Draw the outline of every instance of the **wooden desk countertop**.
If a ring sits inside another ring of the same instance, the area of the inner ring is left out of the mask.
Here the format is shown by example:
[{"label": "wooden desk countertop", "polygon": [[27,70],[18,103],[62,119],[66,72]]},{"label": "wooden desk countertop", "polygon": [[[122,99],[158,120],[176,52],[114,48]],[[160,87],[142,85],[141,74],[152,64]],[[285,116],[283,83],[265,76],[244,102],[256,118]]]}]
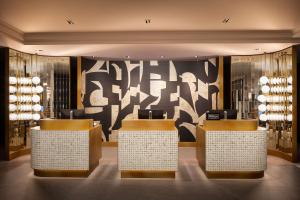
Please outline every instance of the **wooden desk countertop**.
[{"label": "wooden desk countertop", "polygon": [[236,120],[229,119],[227,120],[204,120],[203,122],[203,126],[198,126],[201,128],[205,130],[206,131],[252,131],[257,130],[258,122],[258,120],[254,119]]},{"label": "wooden desk countertop", "polygon": [[170,119],[134,119],[132,120],[123,120],[122,123],[122,127],[120,130],[126,131],[131,130],[176,130],[175,123],[175,121]]}]

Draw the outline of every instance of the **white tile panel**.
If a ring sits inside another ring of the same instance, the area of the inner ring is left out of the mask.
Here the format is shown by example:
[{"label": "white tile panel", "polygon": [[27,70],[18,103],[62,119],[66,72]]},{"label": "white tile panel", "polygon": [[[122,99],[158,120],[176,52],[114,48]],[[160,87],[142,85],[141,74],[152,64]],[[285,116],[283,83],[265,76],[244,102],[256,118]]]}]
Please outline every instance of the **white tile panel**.
[{"label": "white tile panel", "polygon": [[262,171],[266,169],[267,162],[266,131],[206,131],[206,170],[209,171]]},{"label": "white tile panel", "polygon": [[139,170],[176,171],[178,167],[178,135],[177,131],[119,131],[118,140],[118,160],[119,170]]},{"label": "white tile panel", "polygon": [[40,130],[34,127],[31,131],[32,153],[32,169],[55,170],[89,170],[89,131],[52,131]]}]

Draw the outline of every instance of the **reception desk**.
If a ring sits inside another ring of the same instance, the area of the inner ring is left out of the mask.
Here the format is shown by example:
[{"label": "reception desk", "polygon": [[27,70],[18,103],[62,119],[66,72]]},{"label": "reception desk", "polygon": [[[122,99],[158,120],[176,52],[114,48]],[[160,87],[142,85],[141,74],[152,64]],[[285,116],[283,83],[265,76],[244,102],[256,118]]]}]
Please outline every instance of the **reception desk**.
[{"label": "reception desk", "polygon": [[267,163],[266,132],[264,131],[257,130],[257,120],[204,120],[203,126],[197,125],[196,154],[200,166],[208,178],[259,178],[264,176],[264,171],[266,168]]},{"label": "reception desk", "polygon": [[40,126],[31,129],[32,155],[32,160],[31,164],[35,175],[49,177],[53,176],[60,177],[87,177],[99,164],[99,160],[101,157],[101,131],[102,133],[101,125],[93,126],[93,120],[89,119],[75,120],[40,120]]},{"label": "reception desk", "polygon": [[175,178],[175,173],[178,167],[178,135],[174,120],[154,120],[143,119],[139,120],[122,120],[122,127],[119,131],[118,138],[118,165],[122,178],[129,178],[134,177],[145,178],[156,177]]}]

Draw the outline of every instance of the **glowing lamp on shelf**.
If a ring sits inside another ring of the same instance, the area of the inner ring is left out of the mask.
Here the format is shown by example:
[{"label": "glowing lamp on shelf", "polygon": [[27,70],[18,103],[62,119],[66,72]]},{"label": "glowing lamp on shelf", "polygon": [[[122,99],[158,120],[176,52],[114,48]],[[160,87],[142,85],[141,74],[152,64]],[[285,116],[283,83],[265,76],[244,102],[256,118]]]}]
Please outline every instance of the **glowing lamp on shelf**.
[{"label": "glowing lamp on shelf", "polygon": [[18,78],[17,81],[18,83],[22,85],[26,85],[31,84],[31,79],[30,78],[20,77],[22,78]]},{"label": "glowing lamp on shelf", "polygon": [[9,101],[13,103],[17,101],[17,96],[15,95],[9,95]]},{"label": "glowing lamp on shelf", "polygon": [[287,79],[288,84],[292,84],[292,76],[289,76]]},{"label": "glowing lamp on shelf", "polygon": [[19,115],[18,113],[17,119],[20,120],[31,120],[33,117],[34,116],[30,113],[20,113]]},{"label": "glowing lamp on shelf", "polygon": [[40,84],[40,78],[36,76],[32,78],[32,83],[36,85]]},{"label": "glowing lamp on shelf", "polygon": [[19,89],[18,87],[18,92],[28,94],[32,93],[32,88],[30,87],[20,87]]},{"label": "glowing lamp on shelf", "polygon": [[32,100],[34,103],[38,103],[40,100],[40,96],[38,95],[34,95],[32,96]]},{"label": "glowing lamp on shelf", "polygon": [[9,77],[9,84],[14,85],[17,83],[17,78],[15,77]]},{"label": "glowing lamp on shelf", "polygon": [[258,107],[258,110],[261,112],[265,112],[267,108],[266,105],[262,104],[261,103]]},{"label": "glowing lamp on shelf", "polygon": [[9,111],[12,112],[16,111],[17,110],[17,106],[14,104],[9,104]]},{"label": "glowing lamp on shelf", "polygon": [[264,85],[263,87],[262,85],[261,91],[266,94],[267,93],[269,93],[270,89],[270,87],[266,85]]},{"label": "glowing lamp on shelf", "polygon": [[12,114],[9,114],[9,120],[13,120],[11,121],[17,120],[18,116],[18,115],[14,113],[10,113]]},{"label": "glowing lamp on shelf", "polygon": [[259,80],[261,85],[266,85],[269,81],[268,77],[266,76],[262,76],[262,78],[261,76]]},{"label": "glowing lamp on shelf", "polygon": [[33,105],[32,109],[36,112],[42,111],[41,110],[41,105],[37,104]]},{"label": "glowing lamp on shelf", "polygon": [[267,122],[267,115],[265,114],[261,114],[259,117],[260,120],[265,122],[266,120]]},{"label": "glowing lamp on shelf", "polygon": [[43,88],[42,86],[39,86],[35,87],[35,92],[38,93],[42,93],[44,89]]},{"label": "glowing lamp on shelf", "polygon": [[288,108],[290,112],[291,111],[292,113],[293,108],[291,104]]},{"label": "glowing lamp on shelf", "polygon": [[265,103],[267,99],[266,96],[262,95],[259,95],[257,98],[258,101],[262,103]]},{"label": "glowing lamp on shelf", "polygon": [[287,91],[288,93],[292,93],[292,85],[288,85],[287,87]]},{"label": "glowing lamp on shelf", "polygon": [[32,115],[32,119],[36,121],[39,120],[40,120],[40,114],[36,113]]},{"label": "glowing lamp on shelf", "polygon": [[21,111],[31,111],[32,109],[32,105],[28,104],[24,104],[26,105],[18,105],[18,109]]},{"label": "glowing lamp on shelf", "polygon": [[287,117],[287,121],[290,121],[291,123],[292,119],[292,114],[288,114]]},{"label": "glowing lamp on shelf", "polygon": [[16,93],[17,89],[15,86],[9,86],[9,93]]}]

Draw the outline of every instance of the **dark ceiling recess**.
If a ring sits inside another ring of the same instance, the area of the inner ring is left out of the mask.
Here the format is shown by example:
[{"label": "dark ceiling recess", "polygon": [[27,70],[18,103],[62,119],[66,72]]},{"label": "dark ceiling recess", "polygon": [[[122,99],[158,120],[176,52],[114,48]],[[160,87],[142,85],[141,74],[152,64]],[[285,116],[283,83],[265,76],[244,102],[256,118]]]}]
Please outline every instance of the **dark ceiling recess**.
[{"label": "dark ceiling recess", "polygon": [[70,25],[73,25],[74,23],[70,18],[66,18],[66,22]]},{"label": "dark ceiling recess", "polygon": [[151,23],[151,19],[145,19],[145,23],[148,24],[150,24]]},{"label": "dark ceiling recess", "polygon": [[230,19],[231,18],[224,18],[222,22],[223,23],[225,23],[223,24],[229,23]]}]

